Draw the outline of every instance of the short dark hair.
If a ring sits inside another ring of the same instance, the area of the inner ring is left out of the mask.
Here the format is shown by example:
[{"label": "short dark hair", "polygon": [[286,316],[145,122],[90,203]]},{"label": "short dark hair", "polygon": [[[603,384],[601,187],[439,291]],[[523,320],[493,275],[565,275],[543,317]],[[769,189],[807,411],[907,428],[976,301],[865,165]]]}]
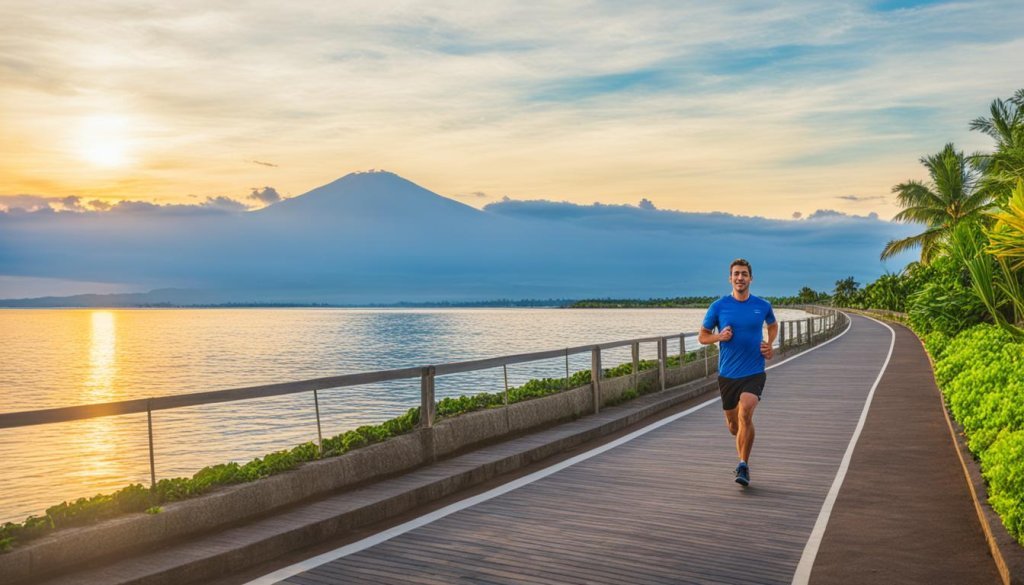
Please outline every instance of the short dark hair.
[{"label": "short dark hair", "polygon": [[737,259],[733,260],[729,267],[730,275],[734,266],[738,265],[743,266],[747,268],[751,276],[753,275],[753,271],[751,266],[749,262],[741,257]]}]

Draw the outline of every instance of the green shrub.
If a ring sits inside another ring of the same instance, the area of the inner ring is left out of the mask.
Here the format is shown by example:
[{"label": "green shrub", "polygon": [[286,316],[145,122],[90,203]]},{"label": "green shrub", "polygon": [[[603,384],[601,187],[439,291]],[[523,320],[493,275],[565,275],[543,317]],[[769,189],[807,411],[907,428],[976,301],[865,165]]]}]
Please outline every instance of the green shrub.
[{"label": "green shrub", "polygon": [[944,387],[964,370],[977,367],[996,358],[1005,345],[1012,342],[1012,338],[1004,330],[992,325],[977,325],[957,335],[947,344],[942,356],[936,365],[936,378],[940,386]]},{"label": "green shrub", "polygon": [[972,288],[969,272],[951,257],[944,256],[937,259],[927,266],[919,266],[909,278],[908,290],[916,291],[907,298],[906,307],[911,327],[922,335],[938,330],[951,336],[955,335],[966,327],[983,322],[986,318],[987,310]]},{"label": "green shrub", "polygon": [[1024,545],[1024,462],[1024,430],[1007,431],[1000,432],[997,438],[981,456],[983,475],[989,486],[989,503],[1001,518],[1008,532]]},{"label": "green shrub", "polygon": [[937,361],[941,359],[945,350],[951,339],[946,333],[939,331],[934,331],[923,336],[924,346],[927,352],[931,355],[933,360]]},{"label": "green shrub", "polygon": [[953,415],[963,426],[969,437],[969,448],[976,454],[986,449],[1001,429],[1024,429],[1024,385],[1020,373],[1024,367],[1024,345],[1013,343],[1008,333],[993,325],[979,325],[963,333],[948,344],[936,366],[936,377]]},{"label": "green shrub", "polygon": [[980,461],[983,475],[989,485],[989,502],[1000,516],[1010,533],[1024,544],[1024,428],[1024,347],[1024,343],[1015,342],[1009,333],[996,325],[977,325],[950,339],[941,333],[926,336],[925,345],[936,361],[936,378],[953,416],[964,428],[969,448]]}]

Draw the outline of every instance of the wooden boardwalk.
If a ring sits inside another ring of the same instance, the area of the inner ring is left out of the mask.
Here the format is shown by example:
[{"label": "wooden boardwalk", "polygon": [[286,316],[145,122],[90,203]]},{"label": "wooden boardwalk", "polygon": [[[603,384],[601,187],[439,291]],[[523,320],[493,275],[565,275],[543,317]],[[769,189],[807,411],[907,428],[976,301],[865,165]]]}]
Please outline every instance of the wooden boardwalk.
[{"label": "wooden boardwalk", "polygon": [[278,582],[293,585],[324,585],[348,583],[583,583],[606,584],[639,583],[694,583],[763,584],[791,582],[863,413],[869,396],[889,356],[893,336],[887,327],[854,316],[849,332],[831,342],[770,369],[763,402],[756,413],[757,438],[751,461],[752,486],[743,490],[732,479],[736,455],[717,401],[610,449],[540,479],[379,542],[346,547],[356,551],[322,564],[300,567]]}]

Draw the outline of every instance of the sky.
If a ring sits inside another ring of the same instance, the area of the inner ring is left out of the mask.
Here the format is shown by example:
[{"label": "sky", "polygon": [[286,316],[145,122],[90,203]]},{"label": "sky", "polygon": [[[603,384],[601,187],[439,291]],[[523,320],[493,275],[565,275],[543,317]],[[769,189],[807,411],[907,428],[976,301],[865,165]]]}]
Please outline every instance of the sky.
[{"label": "sky", "polygon": [[645,198],[661,209],[790,219],[824,209],[888,219],[898,211],[890,187],[905,180],[926,178],[918,159],[952,141],[968,152],[990,148],[989,138],[967,129],[970,119],[985,114],[992,99],[1009,97],[1024,81],[1024,9],[1017,0],[964,2],[904,1],[597,2],[379,1],[303,2],[127,1],[51,2],[5,0],[0,9],[0,206],[12,207],[16,196],[70,202],[66,208],[101,209],[123,200],[168,204],[264,205],[280,197],[294,197],[356,170],[386,169],[478,209],[503,199],[634,205]]}]

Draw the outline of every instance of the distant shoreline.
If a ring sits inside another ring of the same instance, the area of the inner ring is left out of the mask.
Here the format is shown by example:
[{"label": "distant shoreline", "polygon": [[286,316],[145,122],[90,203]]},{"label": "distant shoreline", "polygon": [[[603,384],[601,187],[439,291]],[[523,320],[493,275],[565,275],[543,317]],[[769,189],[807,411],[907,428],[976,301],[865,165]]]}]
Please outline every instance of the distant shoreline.
[{"label": "distant shoreline", "polygon": [[144,303],[61,302],[55,299],[17,299],[15,300],[0,300],[0,309],[24,309],[28,308],[107,309],[195,309],[208,308],[212,309],[249,308],[335,308],[358,309],[403,308],[565,308],[577,301],[569,300],[528,300],[512,301],[506,300],[463,302],[411,302],[351,304],[271,302],[263,303],[234,302],[226,303],[172,303],[168,302]]},{"label": "distant shoreline", "polygon": [[[200,309],[309,308],[374,309],[426,309],[449,308],[560,308],[583,309],[664,309],[668,308],[687,309],[704,309],[720,296],[684,297],[672,299],[541,299],[470,301],[461,302],[451,301],[348,304],[271,302],[187,303],[158,302],[152,303],[139,302],[103,303],[103,299],[75,300],[50,297],[31,299],[16,299],[0,300],[0,309]],[[785,297],[764,297],[775,306],[801,304],[801,300]]]}]

